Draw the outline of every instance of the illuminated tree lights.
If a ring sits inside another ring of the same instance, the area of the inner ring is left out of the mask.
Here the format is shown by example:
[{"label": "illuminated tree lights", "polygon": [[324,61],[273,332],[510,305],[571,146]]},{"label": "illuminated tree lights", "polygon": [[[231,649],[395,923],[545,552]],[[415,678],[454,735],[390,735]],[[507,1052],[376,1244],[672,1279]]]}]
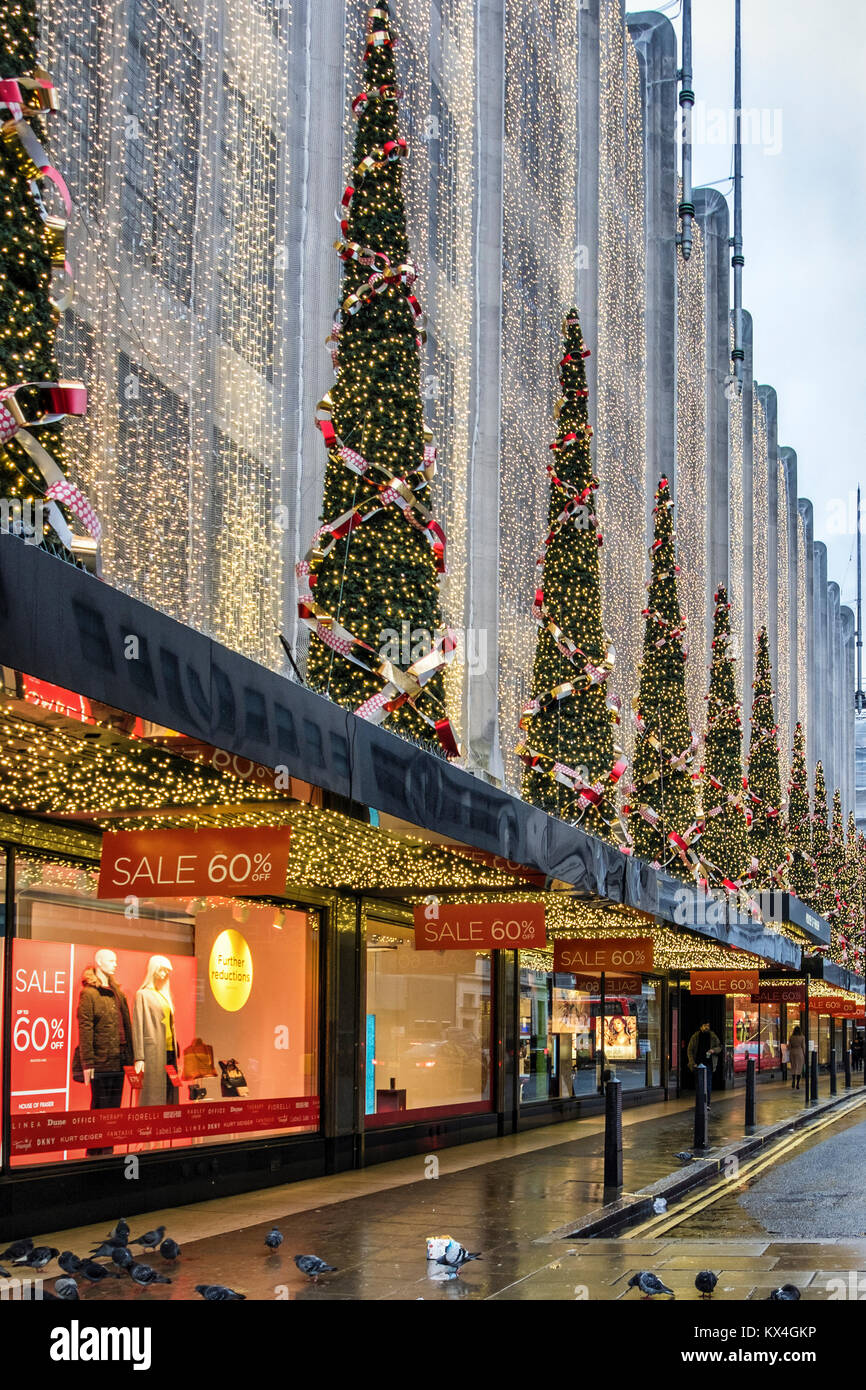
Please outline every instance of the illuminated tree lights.
[{"label": "illuminated tree lights", "polygon": [[[0,143],[0,387],[34,381],[57,382],[59,374],[54,355],[54,340],[58,315],[50,301],[51,259],[47,229],[30,186],[31,168],[18,140],[5,134]],[[37,68],[38,16],[36,0],[18,0],[0,9],[0,79],[32,76]],[[45,497],[46,484],[37,466],[14,437],[0,446],[0,498],[20,501],[24,520],[39,518],[36,505]],[[63,458],[61,430],[56,424],[40,429],[40,442],[62,468]],[[42,528],[42,547],[74,563],[73,557],[45,521]],[[36,392],[20,391],[16,397],[25,414],[37,415],[44,406]],[[42,121],[24,114],[40,143],[46,144]]]},{"label": "illuminated tree lights", "polygon": [[792,891],[803,900],[811,901],[815,891],[815,863],[812,840],[812,824],[805,745],[805,736],[802,725],[798,720],[795,728],[791,771],[788,790],[788,831],[792,860],[790,871],[790,883]]},{"label": "illuminated tree lights", "polygon": [[749,842],[752,859],[752,876],[756,887],[788,889],[789,853],[782,806],[779,760],[778,733],[774,710],[769,645],[766,627],[762,627],[758,636],[748,771],[752,816]]},{"label": "illuminated tree lights", "polygon": [[[307,681],[339,703],[355,709],[383,693],[380,656],[391,642],[400,648],[386,652],[401,690],[406,668],[442,640],[436,553],[417,494],[427,497],[432,473],[419,382],[419,309],[408,288],[416,275],[409,258],[401,164],[407,150],[398,128],[398,93],[388,8],[383,4],[369,11],[363,92],[352,103],[358,121],[351,184],[344,195],[339,252],[345,262],[334,386],[322,406],[331,419],[322,430],[330,453],[324,484],[323,523],[345,518],[360,506],[370,519],[352,521],[329,545],[318,536],[325,558],[314,562],[311,586],[318,622],[307,662]],[[386,714],[390,726],[429,741],[431,720],[407,700]],[[422,699],[437,719],[442,715],[443,682],[441,668],[424,681]],[[331,645],[334,623],[355,638],[351,656]],[[360,456],[361,473],[347,466],[346,451]],[[389,478],[402,485],[395,500]],[[407,508],[403,506],[408,491],[415,495]]]},{"label": "illuminated tree lights", "polygon": [[823,764],[820,760],[816,763],[814,793],[814,808],[812,818],[812,845],[816,871],[816,881],[811,898],[816,911],[822,915],[831,904],[828,900],[829,891],[826,876],[829,846],[828,810],[825,778]]},{"label": "illuminated tree lights", "polygon": [[564,319],[557,437],[551,448],[548,532],[536,566],[536,588],[533,614],[539,626],[533,674],[532,700],[525,706],[520,724],[527,737],[517,750],[525,764],[523,791],[525,798],[566,820],[579,820],[585,830],[610,839],[609,823],[613,815],[613,787],[624,765],[614,766],[612,715],[605,692],[613,660],[602,627],[599,554],[601,538],[594,509],[598,483],[592,472],[585,361],[590,351],[585,348],[576,307]]},{"label": "illuminated tree lights", "polygon": [[741,706],[737,696],[736,664],[731,652],[731,608],[726,589],[721,585],[716,593],[709,692],[707,696],[707,716],[702,784],[703,815],[705,828],[700,844],[700,855],[726,878],[737,884],[744,876],[749,862],[746,814],[743,783]]},{"label": "illuminated tree lights", "polygon": [[861,853],[854,813],[850,812],[848,817],[847,838],[844,843],[844,861],[840,879],[839,908],[836,930],[831,930],[831,957],[840,965],[860,972],[862,968],[863,926],[864,921],[863,884]]},{"label": "illuminated tree lights", "polygon": [[637,856],[662,863],[668,860],[671,873],[690,878],[694,861],[689,859],[689,845],[698,828],[694,821],[695,801],[691,771],[696,745],[689,723],[686,700],[684,635],[685,625],[678,602],[672,502],[667,477],[662,477],[656,494],[654,538],[651,548],[652,574],[644,616],[646,620],[637,709],[637,728],[630,812],[630,830]]}]

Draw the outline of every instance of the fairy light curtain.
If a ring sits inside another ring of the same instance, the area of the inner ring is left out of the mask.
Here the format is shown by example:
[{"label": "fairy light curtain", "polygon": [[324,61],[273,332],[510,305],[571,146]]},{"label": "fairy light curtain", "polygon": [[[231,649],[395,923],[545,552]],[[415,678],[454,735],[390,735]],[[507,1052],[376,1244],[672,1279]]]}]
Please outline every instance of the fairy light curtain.
[{"label": "fairy light curtain", "polygon": [[638,60],[623,21],[619,0],[601,0],[599,12],[600,71],[599,104],[598,344],[590,344],[597,356],[596,473],[599,479],[598,510],[605,541],[601,552],[603,620],[618,654],[610,684],[624,710],[621,741],[628,756],[633,746],[634,724],[628,716],[637,688],[642,646],[648,537],[648,503],[658,479],[646,480],[646,306],[645,191],[641,89]]},{"label": "fairy light curtain", "polygon": [[686,620],[685,644],[690,655],[686,667],[686,694],[690,725],[695,731],[704,729],[708,672],[707,627],[707,423],[706,298],[704,246],[700,224],[694,222],[691,258],[687,261],[677,255],[677,439],[676,524],[679,565],[678,588],[681,610]]},{"label": "fairy light curtain", "polygon": [[287,341],[294,332],[286,269],[277,234],[290,200],[288,73],[291,0],[237,0],[230,6],[190,0],[180,17],[170,0],[43,0],[41,11],[43,60],[69,91],[69,118],[57,127],[56,140],[73,198],[72,247],[77,279],[75,313],[62,327],[59,350],[64,371],[86,370],[91,417],[68,432],[78,475],[105,522],[104,578],[268,665],[281,665],[276,633],[286,575],[273,488],[288,444]]}]

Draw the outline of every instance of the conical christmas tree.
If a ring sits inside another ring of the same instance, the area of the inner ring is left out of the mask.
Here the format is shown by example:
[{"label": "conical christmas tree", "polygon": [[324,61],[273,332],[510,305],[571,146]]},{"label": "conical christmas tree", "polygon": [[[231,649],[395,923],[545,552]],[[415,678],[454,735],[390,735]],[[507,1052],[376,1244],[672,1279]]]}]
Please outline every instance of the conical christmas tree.
[{"label": "conical christmas tree", "polygon": [[862,887],[859,849],[855,818],[853,812],[848,817],[847,836],[844,847],[844,860],[841,882],[838,929],[832,933],[835,938],[833,956],[840,964],[849,969],[853,968],[854,953],[860,939],[862,918]]},{"label": "conical christmas tree", "polygon": [[827,794],[823,765],[820,759],[816,765],[815,775],[814,806],[812,818],[812,834],[813,854],[815,861],[816,882],[812,900],[815,910],[822,915],[832,907],[833,897],[828,876],[829,835]]},{"label": "conical christmas tree", "polygon": [[721,585],[715,595],[714,633],[712,641],[712,661],[708,696],[702,791],[704,830],[699,847],[702,858],[730,882],[737,885],[747,871],[749,860],[746,814],[743,797],[742,737],[741,707],[736,694],[735,661],[730,651],[731,633],[730,608],[726,589]]},{"label": "conical christmas tree", "polygon": [[534,614],[540,628],[536,650],[531,701],[525,708],[520,722],[528,737],[516,750],[526,765],[523,782],[523,795],[548,811],[570,821],[579,821],[588,832],[610,839],[610,822],[614,814],[612,774],[614,763],[612,717],[605,694],[610,661],[602,624],[599,557],[601,538],[593,507],[597,482],[592,471],[588,417],[584,343],[576,307],[570,310],[563,324],[564,350],[560,364],[562,397],[559,406],[557,437],[553,445],[554,462],[548,465],[551,486],[547,537],[537,563]]},{"label": "conical christmas tree", "polygon": [[840,791],[837,787],[834,792],[828,844],[825,854],[825,867],[823,876],[824,902],[826,909],[823,914],[837,927],[844,915],[845,834]]},{"label": "conical christmas tree", "polygon": [[753,862],[758,861],[753,873],[754,885],[759,888],[788,888],[788,850],[782,805],[779,763],[778,730],[775,719],[768,637],[764,626],[758,636],[748,773],[752,812],[749,846]]},{"label": "conical christmas tree", "polygon": [[629,826],[637,856],[667,865],[672,873],[685,877],[693,877],[694,863],[689,854],[695,834],[695,798],[691,772],[696,744],[688,720],[685,681],[684,621],[678,602],[673,522],[673,505],[667,479],[662,477],[656,494],[654,540],[651,548],[652,576],[648,589],[644,643],[637,708],[637,730],[634,761],[634,785],[630,791]]},{"label": "conical christmas tree", "polygon": [[805,736],[800,721],[795,728],[792,763],[788,791],[788,832],[791,851],[793,857],[790,872],[790,885],[793,892],[804,901],[811,901],[814,895],[816,883],[812,841],[812,821],[810,811],[809,788],[805,752]]},{"label": "conical christmas tree", "polygon": [[416,274],[409,258],[402,176],[406,142],[400,137],[393,37],[387,4],[383,3],[368,11],[364,88],[352,104],[357,123],[352,177],[342,199],[341,239],[336,246],[344,264],[334,386],[319,408],[319,422],[328,450],[322,526],[297,573],[310,584],[299,600],[299,614],[315,634],[307,662],[307,682],[357,713],[428,741],[434,726],[446,751],[453,738],[444,716],[442,667],[454,651],[450,636],[443,634],[437,577],[444,567],[444,536],[429,510],[429,483],[436,459],[425,424],[419,377],[419,350],[424,339],[419,304],[411,290]]}]

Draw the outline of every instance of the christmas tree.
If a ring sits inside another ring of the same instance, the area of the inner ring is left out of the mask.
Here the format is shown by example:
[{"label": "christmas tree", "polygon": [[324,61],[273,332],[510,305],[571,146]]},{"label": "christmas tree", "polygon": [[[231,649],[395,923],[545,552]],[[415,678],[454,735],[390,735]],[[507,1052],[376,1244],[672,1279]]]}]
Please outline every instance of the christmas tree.
[{"label": "christmas tree", "polygon": [[793,892],[804,901],[811,901],[815,891],[815,863],[813,853],[808,777],[805,752],[805,736],[800,721],[795,728],[792,762],[788,791],[788,831],[792,860],[790,871],[790,885]]},{"label": "christmas tree", "polygon": [[853,968],[854,955],[862,936],[863,909],[862,890],[862,870],[855,818],[853,812],[849,814],[841,880],[838,925],[832,936],[831,954],[836,961],[847,968]]},{"label": "christmas tree", "polygon": [[822,915],[832,907],[832,893],[827,876],[829,847],[828,811],[825,778],[822,761],[817,761],[815,773],[814,808],[812,818],[812,833],[813,855],[815,860],[816,882],[812,900],[815,910]]},{"label": "christmas tree", "polygon": [[453,653],[453,642],[442,629],[437,576],[444,568],[444,535],[429,510],[429,485],[436,456],[425,425],[419,378],[419,350],[424,339],[420,308],[411,288],[417,274],[410,261],[401,170],[407,143],[400,137],[393,33],[386,3],[368,12],[363,91],[352,102],[357,125],[351,181],[342,198],[341,240],[335,244],[344,263],[333,387],[319,407],[319,423],[328,451],[321,529],[298,573],[310,586],[299,598],[299,614],[319,639],[311,643],[307,666],[308,684],[366,717],[426,740],[434,726],[446,751],[457,752],[442,705],[443,667]]},{"label": "christmas tree", "polygon": [[715,595],[714,633],[712,641],[712,661],[709,686],[702,789],[704,832],[699,846],[701,857],[731,883],[738,886],[748,867],[749,857],[746,816],[743,799],[742,736],[741,708],[736,695],[735,661],[730,651],[731,633],[730,608],[726,589],[721,585]]},{"label": "christmas tree", "polygon": [[823,900],[824,907],[823,914],[836,928],[843,919],[844,911],[845,834],[840,791],[837,787],[834,792],[832,807],[832,815],[827,846],[824,857],[824,870],[822,876]]},{"label": "christmas tree", "polygon": [[[55,90],[38,65],[39,8],[35,0],[17,0],[0,11],[0,120],[4,121],[0,153],[0,343],[0,390],[26,383],[57,383],[59,374],[53,351],[58,313],[51,299],[52,262],[65,264],[65,232],[62,220],[49,221],[43,196],[48,188],[40,175],[45,159],[46,127],[39,113],[52,110]],[[67,413],[62,392],[48,393],[29,387],[5,396],[0,404],[0,494],[10,518],[33,542],[71,562],[74,557],[50,523],[52,515],[68,541],[72,540],[62,513],[45,500],[49,486],[60,482],[79,509],[92,516],[76,489],[62,479],[63,449],[59,423],[40,428],[38,442],[20,428],[23,419],[33,424],[40,415]]]},{"label": "christmas tree", "polygon": [[576,307],[570,310],[563,324],[564,348],[560,366],[561,397],[553,462],[547,466],[550,479],[549,529],[537,564],[534,615],[539,625],[531,700],[520,719],[528,740],[516,750],[526,764],[522,793],[529,800],[564,819],[578,821],[593,834],[609,838],[613,804],[614,749],[611,711],[606,700],[605,685],[611,666],[602,626],[599,557],[600,536],[593,506],[597,482],[592,471],[588,417],[584,343]]},{"label": "christmas tree", "polygon": [[651,547],[652,575],[648,590],[648,604],[643,613],[646,623],[637,708],[637,730],[634,761],[634,783],[630,795],[630,828],[635,854],[654,862],[667,864],[671,872],[687,878],[693,875],[696,855],[691,842],[696,838],[695,799],[691,770],[696,743],[689,726],[685,684],[684,622],[678,601],[673,508],[667,477],[662,477],[656,494],[654,540]]},{"label": "christmas tree", "polygon": [[755,887],[788,889],[788,850],[782,806],[779,764],[778,730],[775,719],[768,638],[766,628],[762,627],[758,636],[748,773],[752,812],[749,846],[753,862],[758,861],[753,873]]}]

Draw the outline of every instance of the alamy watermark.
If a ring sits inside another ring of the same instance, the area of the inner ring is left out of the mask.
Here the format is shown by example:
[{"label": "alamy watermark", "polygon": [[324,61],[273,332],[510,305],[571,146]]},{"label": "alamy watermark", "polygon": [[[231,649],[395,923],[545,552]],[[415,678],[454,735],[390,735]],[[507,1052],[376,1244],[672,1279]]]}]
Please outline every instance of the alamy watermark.
[{"label": "alamy watermark", "polygon": [[47,507],[42,499],[33,500],[16,497],[11,498],[3,497],[0,501],[0,534],[14,534],[24,539],[26,545],[41,545],[44,530],[44,518]]},{"label": "alamy watermark", "polygon": [[466,666],[470,675],[483,675],[487,669],[487,629],[473,627],[428,630],[424,628],[414,628],[404,619],[399,630],[392,628],[383,629],[379,635],[379,655],[382,659],[389,660],[405,669],[443,645],[450,634],[456,644],[453,659],[458,663]]}]

